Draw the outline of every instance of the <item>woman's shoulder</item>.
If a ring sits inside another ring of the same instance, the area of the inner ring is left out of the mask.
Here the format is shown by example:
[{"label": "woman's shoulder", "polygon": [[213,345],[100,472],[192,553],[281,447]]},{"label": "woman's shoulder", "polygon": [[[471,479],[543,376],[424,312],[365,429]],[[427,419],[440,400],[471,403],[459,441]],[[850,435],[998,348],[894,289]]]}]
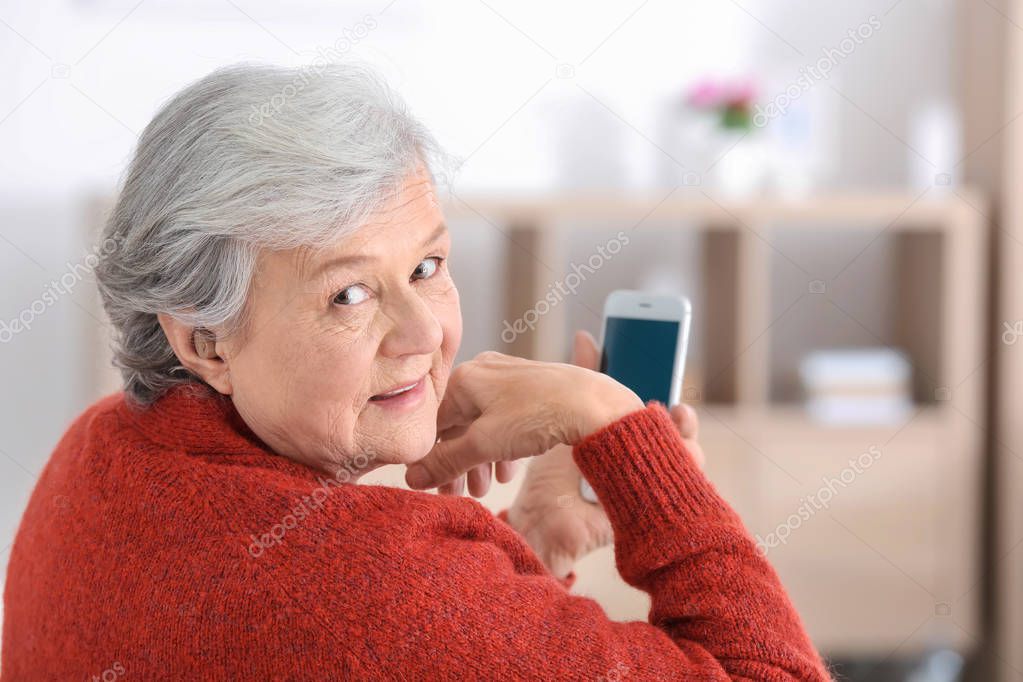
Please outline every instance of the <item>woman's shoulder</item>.
[{"label": "woman's shoulder", "polygon": [[125,401],[123,390],[102,396],[90,404],[75,417],[67,427],[61,436],[55,449],[57,451],[63,448],[80,446],[84,440],[96,435],[98,431],[103,431],[111,429],[113,425],[111,421]]},{"label": "woman's shoulder", "polygon": [[102,556],[112,574],[127,580],[126,566],[134,577],[154,571],[167,576],[169,560],[183,579],[256,570],[261,575],[288,575],[300,564],[358,576],[431,557],[443,541],[477,539],[520,553],[521,539],[475,500],[442,496],[385,485],[360,485],[341,475],[325,474],[259,448],[225,452],[196,452],[151,438],[124,414],[124,396],[114,394],[96,401],[74,421],[40,478],[22,522],[22,533],[15,554],[40,568],[51,560],[54,575],[67,570],[64,559],[77,556],[83,582],[96,566],[89,557]]},{"label": "woman's shoulder", "polygon": [[[229,421],[231,413],[218,402],[172,399],[143,409],[131,403],[122,391],[97,399],[73,421],[54,450],[40,480],[34,497],[59,498],[67,505],[76,506],[82,520],[107,526],[159,524],[166,540],[179,528],[184,539],[207,534],[215,536],[258,537],[280,526],[300,523],[307,531],[322,526],[341,530],[363,525],[385,528],[395,522],[429,529],[456,517],[440,510],[446,505],[437,496],[384,485],[358,485],[347,468],[330,475],[276,454]],[[109,534],[116,543],[116,531]]]}]

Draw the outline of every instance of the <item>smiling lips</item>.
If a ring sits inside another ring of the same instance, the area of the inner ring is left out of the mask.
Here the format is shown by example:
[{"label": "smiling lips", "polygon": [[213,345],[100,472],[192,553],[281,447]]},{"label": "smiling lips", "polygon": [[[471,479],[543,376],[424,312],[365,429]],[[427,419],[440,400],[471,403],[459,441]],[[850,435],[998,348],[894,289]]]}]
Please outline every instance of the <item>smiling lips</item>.
[{"label": "smiling lips", "polygon": [[401,397],[412,398],[416,394],[420,393],[425,381],[425,374],[416,381],[398,386],[386,392],[375,395],[370,398],[370,401],[379,402],[391,401]]}]

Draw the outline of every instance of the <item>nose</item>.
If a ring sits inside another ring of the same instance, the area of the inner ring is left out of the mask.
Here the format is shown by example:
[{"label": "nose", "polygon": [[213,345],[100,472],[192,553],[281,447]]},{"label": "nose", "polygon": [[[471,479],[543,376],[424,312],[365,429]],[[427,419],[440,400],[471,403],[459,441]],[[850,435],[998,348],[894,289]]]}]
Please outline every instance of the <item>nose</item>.
[{"label": "nose", "polygon": [[410,355],[430,355],[440,347],[443,337],[443,331],[441,325],[429,303],[413,289],[405,290],[399,299],[391,303],[384,311],[390,326],[383,338],[380,351],[384,356],[395,358]]}]

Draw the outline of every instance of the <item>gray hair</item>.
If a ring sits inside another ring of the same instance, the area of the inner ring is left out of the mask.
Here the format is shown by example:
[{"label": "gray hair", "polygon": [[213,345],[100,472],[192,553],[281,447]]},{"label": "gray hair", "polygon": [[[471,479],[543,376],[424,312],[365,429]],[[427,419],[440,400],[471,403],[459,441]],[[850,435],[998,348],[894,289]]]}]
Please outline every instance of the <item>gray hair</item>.
[{"label": "gray hair", "polygon": [[240,329],[259,251],[322,246],[351,233],[396,192],[415,167],[445,160],[433,137],[408,111],[401,99],[369,68],[348,63],[291,68],[244,64],[219,69],[180,91],[161,108],[142,134],[101,237],[119,245],[103,255],[95,270],[104,306],[113,326],[113,364],[121,370],[127,397],[139,404],[150,404],[174,384],[197,380],[177,359],[156,316],[164,312],[196,328]]}]

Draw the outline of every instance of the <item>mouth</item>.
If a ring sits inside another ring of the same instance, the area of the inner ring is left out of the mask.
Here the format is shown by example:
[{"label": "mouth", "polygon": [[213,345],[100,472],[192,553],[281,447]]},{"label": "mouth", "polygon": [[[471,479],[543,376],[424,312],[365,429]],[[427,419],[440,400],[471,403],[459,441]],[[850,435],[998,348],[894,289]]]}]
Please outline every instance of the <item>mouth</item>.
[{"label": "mouth", "polygon": [[384,392],[372,396],[369,400],[373,403],[384,406],[395,407],[411,405],[417,403],[425,393],[426,375],[423,375],[416,380],[399,384]]}]

